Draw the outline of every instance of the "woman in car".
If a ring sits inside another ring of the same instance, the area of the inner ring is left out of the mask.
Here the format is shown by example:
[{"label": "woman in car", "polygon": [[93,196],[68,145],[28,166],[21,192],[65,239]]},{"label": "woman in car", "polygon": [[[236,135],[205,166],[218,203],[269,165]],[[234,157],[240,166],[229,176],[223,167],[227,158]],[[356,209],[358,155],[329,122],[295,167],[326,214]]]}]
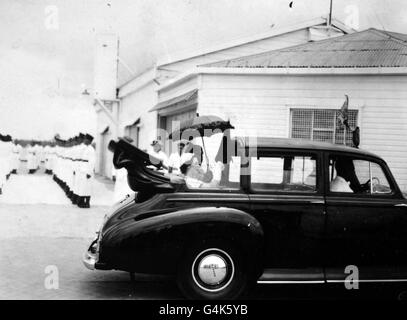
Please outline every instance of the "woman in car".
[{"label": "woman in car", "polygon": [[[180,168],[181,173],[185,175],[185,181],[188,187],[193,189],[198,188],[211,188],[219,186],[220,178],[221,174],[221,170],[214,170],[218,167],[214,166],[212,171],[210,168],[211,166],[207,163],[205,166],[203,165],[204,153],[203,149],[199,145],[189,144],[187,151],[188,156],[186,156],[184,162]],[[215,171],[215,176],[213,171],[213,170]],[[209,162],[208,158],[206,161]]]}]

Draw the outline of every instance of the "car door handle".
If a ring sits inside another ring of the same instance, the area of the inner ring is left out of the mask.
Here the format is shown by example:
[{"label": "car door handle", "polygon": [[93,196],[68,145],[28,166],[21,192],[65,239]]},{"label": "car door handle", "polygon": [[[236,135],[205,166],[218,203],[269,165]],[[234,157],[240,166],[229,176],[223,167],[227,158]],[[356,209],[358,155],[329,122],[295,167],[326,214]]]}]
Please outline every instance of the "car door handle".
[{"label": "car door handle", "polygon": [[393,206],[398,207],[407,207],[407,204],[403,204],[405,203],[401,204],[396,204]]}]

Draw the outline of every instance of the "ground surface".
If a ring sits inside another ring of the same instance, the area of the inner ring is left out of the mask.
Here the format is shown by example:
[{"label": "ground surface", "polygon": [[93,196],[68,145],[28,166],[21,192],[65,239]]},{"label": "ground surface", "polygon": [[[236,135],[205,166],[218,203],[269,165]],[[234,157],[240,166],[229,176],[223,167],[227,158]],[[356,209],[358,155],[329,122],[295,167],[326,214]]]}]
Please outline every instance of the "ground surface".
[{"label": "ground surface", "polygon": [[[82,256],[112,203],[113,195],[113,186],[110,181],[99,179],[95,180],[92,199],[92,207],[88,209],[81,209],[74,206],[66,199],[64,194],[51,177],[40,172],[33,175],[27,175],[24,168],[20,168],[18,175],[12,175],[0,197],[0,299],[180,299],[181,295],[171,279],[137,274],[135,283],[130,282],[128,273],[113,271],[89,271],[81,263]],[[367,298],[394,298],[394,292],[384,288],[375,288],[367,290],[354,290],[350,292],[342,287],[329,289],[313,286],[300,287],[291,285],[287,287],[265,286],[257,286],[249,297],[256,299],[306,299]],[[58,289],[47,289],[51,273],[54,277],[57,269]]]},{"label": "ground surface", "polygon": [[[81,209],[71,204],[64,193],[49,175],[45,175],[42,170],[33,175],[28,175],[23,165],[16,175],[12,175],[8,181],[0,198],[0,299],[145,299],[176,298],[181,296],[171,282],[165,279],[138,274],[135,285],[130,282],[128,273],[115,271],[89,271],[82,265],[82,256],[113,202],[113,185],[110,181],[98,178],[94,182],[90,209]],[[47,277],[51,274],[55,274],[54,269],[58,274],[58,289],[47,289],[45,283],[49,281]]]}]

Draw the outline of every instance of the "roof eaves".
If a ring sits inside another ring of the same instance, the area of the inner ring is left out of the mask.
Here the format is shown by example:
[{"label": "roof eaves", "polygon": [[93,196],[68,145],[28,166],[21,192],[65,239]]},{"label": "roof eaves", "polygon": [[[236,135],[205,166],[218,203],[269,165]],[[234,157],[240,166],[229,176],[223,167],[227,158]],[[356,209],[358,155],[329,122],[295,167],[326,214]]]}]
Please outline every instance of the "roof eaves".
[{"label": "roof eaves", "polygon": [[[262,34],[257,34],[253,36],[242,38],[237,39],[232,42],[220,45],[221,46],[211,48],[198,52],[188,54],[180,55],[180,57],[171,59],[164,61],[158,61],[156,66],[160,67],[174,63],[190,59],[196,57],[206,55],[211,53],[220,51],[240,46],[241,45],[258,41],[275,36],[277,36],[296,31],[301,29],[326,23],[326,18],[322,17],[321,17],[305,21],[298,24],[293,25],[289,26],[284,26],[278,29],[273,30]],[[336,26],[340,28],[339,21]],[[346,32],[345,30],[342,31]]]},{"label": "roof eaves", "polygon": [[359,31],[350,27],[338,20],[334,18],[332,18],[332,22],[331,22],[334,27],[338,28],[344,32],[348,34],[354,33]]},{"label": "roof eaves", "polygon": [[390,39],[405,46],[407,46],[407,41],[396,36],[397,33],[393,33],[393,32],[390,33],[386,31],[377,29],[375,28],[371,28],[367,30],[370,30],[381,36],[386,39]]},{"label": "roof eaves", "polygon": [[123,97],[137,90],[154,81],[154,80],[157,76],[157,71],[156,66],[153,66],[142,73],[137,75],[119,86],[118,85],[119,93],[119,97]]}]

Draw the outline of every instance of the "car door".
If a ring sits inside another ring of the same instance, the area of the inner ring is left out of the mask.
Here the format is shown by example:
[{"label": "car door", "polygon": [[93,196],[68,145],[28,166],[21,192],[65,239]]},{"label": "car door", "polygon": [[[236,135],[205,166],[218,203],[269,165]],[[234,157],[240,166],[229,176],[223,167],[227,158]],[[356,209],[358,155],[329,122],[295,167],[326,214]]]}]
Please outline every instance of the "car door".
[{"label": "car door", "polygon": [[323,260],[322,253],[322,241],[324,226],[324,211],[323,182],[321,178],[321,161],[320,154],[316,152],[298,151],[257,150],[257,154],[250,157],[248,187],[247,191],[249,195],[252,213],[262,224],[265,236],[266,249],[265,256],[265,266],[268,271],[269,278],[273,280],[306,281],[322,281],[324,277],[322,267]]},{"label": "car door", "polygon": [[[325,250],[326,262],[326,276],[328,282],[342,282],[349,273],[345,270],[349,266],[355,266],[351,270],[358,270],[359,281],[382,281],[407,279],[407,213],[406,202],[403,198],[390,172],[384,162],[378,159],[352,156],[342,156],[338,154],[332,153],[326,156],[326,171],[327,175],[326,190],[327,221],[326,228]],[[346,188],[331,190],[329,186],[338,181],[338,162],[344,161],[349,164],[345,175],[352,192],[345,192]]]}]

